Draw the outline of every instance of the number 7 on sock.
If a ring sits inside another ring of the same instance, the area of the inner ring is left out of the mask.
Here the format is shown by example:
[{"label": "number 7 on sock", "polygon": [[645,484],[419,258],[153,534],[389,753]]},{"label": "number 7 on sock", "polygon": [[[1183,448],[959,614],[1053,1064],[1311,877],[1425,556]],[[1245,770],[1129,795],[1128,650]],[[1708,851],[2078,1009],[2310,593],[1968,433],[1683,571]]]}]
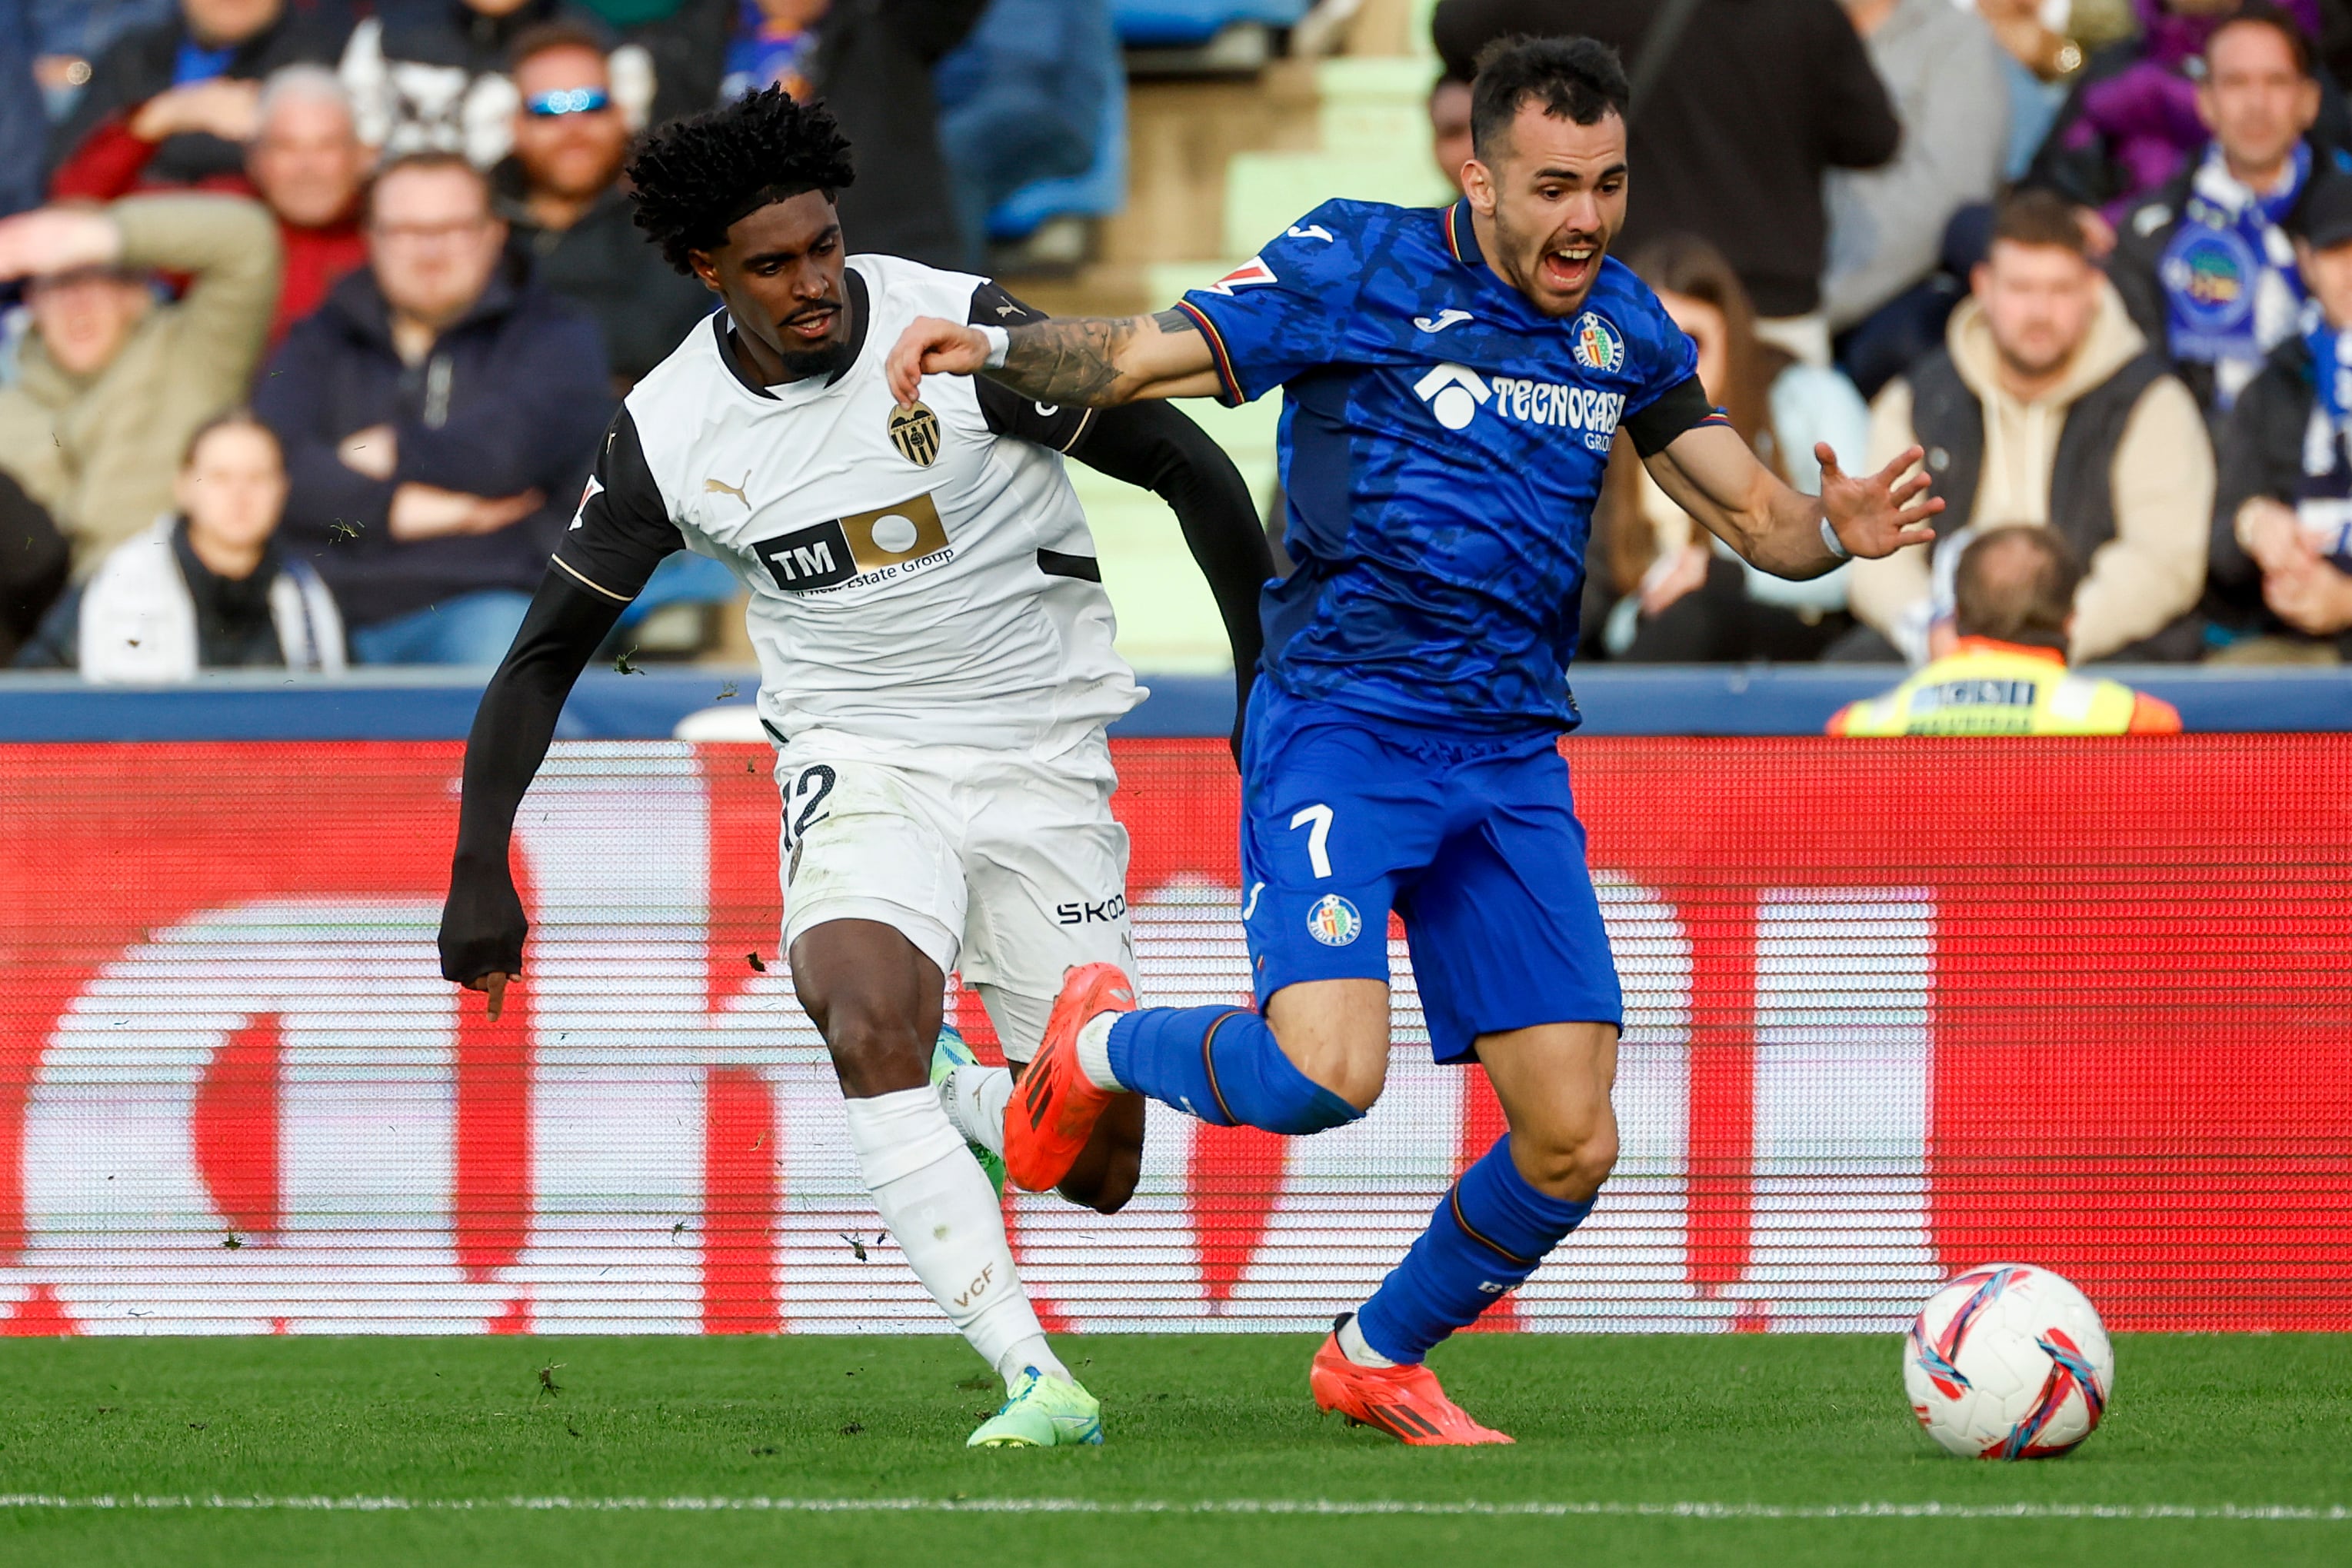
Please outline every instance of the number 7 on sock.
[{"label": "number 7 on sock", "polygon": [[1293,816],[1289,824],[1293,831],[1302,826],[1310,826],[1307,847],[1311,868],[1316,878],[1321,879],[1332,876],[1332,868],[1328,852],[1328,840],[1334,815],[1332,809],[1328,804],[1318,803],[1302,809]]}]

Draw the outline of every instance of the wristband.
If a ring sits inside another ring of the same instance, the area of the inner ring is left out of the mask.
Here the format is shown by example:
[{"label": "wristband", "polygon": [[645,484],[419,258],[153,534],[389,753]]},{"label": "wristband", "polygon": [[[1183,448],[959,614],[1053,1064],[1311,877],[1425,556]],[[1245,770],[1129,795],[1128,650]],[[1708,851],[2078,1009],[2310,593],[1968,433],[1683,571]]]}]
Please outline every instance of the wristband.
[{"label": "wristband", "polygon": [[1009,332],[1003,328],[992,326],[982,326],[977,329],[988,342],[989,351],[983,362],[983,369],[992,370],[1003,368],[1006,361],[1009,350]]},{"label": "wristband", "polygon": [[1820,534],[1824,546],[1838,561],[1844,561],[1852,559],[1852,552],[1843,543],[1828,518],[1824,517],[1820,523]]}]

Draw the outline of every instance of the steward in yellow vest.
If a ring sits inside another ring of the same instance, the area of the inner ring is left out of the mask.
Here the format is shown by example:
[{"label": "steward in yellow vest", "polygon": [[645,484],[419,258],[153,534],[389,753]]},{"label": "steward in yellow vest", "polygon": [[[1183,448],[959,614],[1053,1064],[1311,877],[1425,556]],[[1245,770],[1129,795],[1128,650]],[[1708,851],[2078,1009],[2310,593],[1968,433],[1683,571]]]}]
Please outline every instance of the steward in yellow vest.
[{"label": "steward in yellow vest", "polygon": [[2174,706],[2115,681],[2070,674],[2062,650],[1963,636],[1951,654],[1932,663],[1886,695],[1849,705],[1832,717],[1827,731],[1833,736],[1871,737],[1917,735],[2062,735],[2174,734],[2182,728]]},{"label": "steward in yellow vest", "polygon": [[2013,525],[1971,532],[1952,572],[1952,610],[1944,635],[1958,634],[1949,650],[1885,695],[1849,705],[1831,718],[1827,732],[1838,736],[2175,734],[2182,728],[2177,709],[2117,682],[2069,673],[2066,654],[2081,569],[2064,541],[2048,528]]}]

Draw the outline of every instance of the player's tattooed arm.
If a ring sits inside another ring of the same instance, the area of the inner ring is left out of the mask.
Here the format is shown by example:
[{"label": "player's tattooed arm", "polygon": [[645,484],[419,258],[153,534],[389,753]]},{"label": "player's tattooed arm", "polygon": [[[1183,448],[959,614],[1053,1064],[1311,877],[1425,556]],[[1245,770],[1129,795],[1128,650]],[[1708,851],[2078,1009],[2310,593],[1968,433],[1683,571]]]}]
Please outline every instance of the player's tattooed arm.
[{"label": "player's tattooed arm", "polygon": [[922,375],[984,373],[1030,400],[1069,406],[1110,407],[1142,399],[1217,395],[1221,389],[1210,347],[1188,315],[1175,310],[1129,318],[1064,318],[1028,322],[1008,328],[1003,363],[990,366],[991,340],[977,328],[927,318],[911,324],[891,351],[886,372],[901,404],[915,401]]}]

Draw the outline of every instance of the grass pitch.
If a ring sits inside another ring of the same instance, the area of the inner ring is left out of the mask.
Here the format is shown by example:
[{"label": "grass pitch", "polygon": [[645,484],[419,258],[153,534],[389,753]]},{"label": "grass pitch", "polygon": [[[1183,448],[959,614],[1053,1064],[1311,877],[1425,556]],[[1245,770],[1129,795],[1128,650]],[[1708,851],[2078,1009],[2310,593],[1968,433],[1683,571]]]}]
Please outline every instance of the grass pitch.
[{"label": "grass pitch", "polygon": [[1844,1337],[1464,1337],[1433,1361],[1476,1415],[1518,1435],[1513,1448],[1417,1451],[1317,1416],[1304,1388],[1311,1341],[1294,1337],[1113,1337],[1067,1342],[1105,1408],[1109,1445],[1092,1450],[967,1452],[960,1444],[998,1391],[961,1343],[943,1339],[68,1340],[0,1343],[0,1561],[52,1563],[450,1563],[950,1564],[1280,1563],[1285,1568],[1475,1563],[1877,1563],[1893,1561],[2352,1563],[2352,1336],[2125,1336],[2108,1421],[2074,1456],[2034,1465],[1990,1465],[1947,1458],[1916,1430],[1903,1401],[1894,1341]]}]

